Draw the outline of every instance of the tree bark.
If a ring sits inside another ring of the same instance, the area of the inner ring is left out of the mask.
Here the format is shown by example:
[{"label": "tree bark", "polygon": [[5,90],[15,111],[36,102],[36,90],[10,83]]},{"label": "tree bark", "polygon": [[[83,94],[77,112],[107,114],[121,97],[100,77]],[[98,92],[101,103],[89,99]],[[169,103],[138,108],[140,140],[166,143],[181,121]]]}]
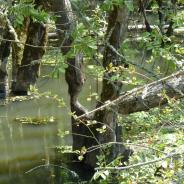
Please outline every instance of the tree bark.
[{"label": "tree bark", "polygon": [[[109,101],[105,102],[105,104],[94,110],[85,114],[85,116],[94,113],[94,112],[103,110],[110,107],[113,108],[117,106],[119,106],[118,113],[123,114],[121,115],[126,115],[137,112],[150,110],[152,108],[161,106],[167,104],[169,100],[173,101],[174,102],[179,99],[184,97],[184,71],[182,70],[171,75],[151,83],[135,89],[128,91],[117,98],[111,101]],[[78,119],[83,118],[83,114],[82,116],[78,117]]]},{"label": "tree bark", "polygon": [[130,91],[119,97],[121,99],[117,99],[115,103],[119,106],[119,110],[118,112],[122,114],[128,114],[140,111],[145,111],[158,106],[168,103],[168,100],[171,99],[176,100],[183,97],[184,95],[184,71],[180,71],[167,77],[144,86],[139,88],[134,89]]},{"label": "tree bark", "polygon": [[31,84],[34,85],[38,76],[40,63],[42,57],[45,52],[45,48],[47,41],[47,26],[42,23],[34,22],[31,20],[28,28],[27,37],[23,54],[23,59],[22,57],[21,65],[18,70],[17,75],[17,79],[13,93],[17,95],[27,95],[28,90]]},{"label": "tree bark", "polygon": [[[11,42],[7,41],[2,41],[0,47],[0,57],[1,61],[0,66],[0,98],[6,98],[8,94],[9,90],[8,79],[8,72],[7,68],[8,62],[8,58],[10,54],[11,46]],[[6,39],[10,40],[11,38],[11,36],[8,28],[6,28],[4,33],[3,38]]]},{"label": "tree bark", "polygon": [[[12,45],[12,81],[11,88],[12,92],[15,91],[15,87],[17,79],[17,75],[19,67],[20,67],[22,58],[23,56],[24,46],[21,44],[17,42],[13,42]],[[25,43],[26,41],[27,32],[28,24],[29,23],[28,19],[25,19],[25,21],[23,27],[21,28],[16,29],[16,31],[18,38],[21,43]]]},{"label": "tree bark", "polygon": [[[71,112],[76,115],[79,116],[87,112],[87,111],[80,103],[78,99],[78,96],[82,89],[84,82],[84,76],[82,71],[83,69],[83,57],[82,53],[78,53],[74,58],[70,58],[67,60],[68,66],[65,71],[65,79],[68,85],[68,90],[70,97],[70,102]],[[59,37],[59,43],[61,51],[64,55],[66,55],[70,49],[73,39],[71,35],[74,26],[74,18],[71,5],[69,0],[54,0],[56,1],[52,1],[52,10],[57,13],[56,14],[57,19],[56,20],[57,33]],[[77,122],[72,116],[72,123],[73,145],[73,150],[77,150],[81,149],[82,146],[84,146],[84,142],[85,138],[82,136],[78,136],[81,135],[86,135],[86,133],[87,129],[85,125],[81,124],[79,126],[79,122]]]},{"label": "tree bark", "polygon": [[[103,80],[103,84],[102,88],[101,99],[97,107],[101,106],[106,101],[115,99],[119,96],[122,85],[118,80],[113,81],[110,79],[118,74],[112,71],[110,65],[113,67],[117,67],[123,65],[126,67],[119,57],[109,46],[110,45],[114,47],[114,48],[118,50],[122,41],[126,36],[128,25],[127,26],[128,20],[128,11],[126,6],[122,7],[114,6],[112,10],[109,15],[108,26],[106,38],[108,43],[107,43],[104,55],[103,61],[103,65],[106,70]],[[96,112],[94,118],[98,123],[92,129],[93,132],[98,142],[89,140],[86,145],[88,147],[99,144],[103,143],[121,141],[121,130],[119,130],[117,116],[118,106],[114,106],[113,109],[105,109],[101,111]],[[124,161],[128,159],[129,153],[128,149],[127,151],[124,146],[115,146],[110,147],[110,149],[101,150],[97,150],[87,154],[85,162],[94,168],[97,162],[97,155],[101,152],[109,153],[107,159],[109,163],[112,160],[120,154],[124,156]],[[101,128],[105,125],[107,127],[105,133],[99,133],[96,128]]]},{"label": "tree bark", "polygon": [[6,98],[9,92],[8,72],[7,68],[9,55],[10,55],[11,47],[11,41],[8,40],[13,40],[18,41],[18,39],[15,31],[10,22],[10,21],[6,15],[5,17],[5,28],[4,32],[3,37],[4,40],[1,42],[0,49],[0,83],[0,98]]},{"label": "tree bark", "polygon": [[[68,60],[69,64],[65,72],[65,78],[68,84],[68,91],[70,95],[70,100],[71,112],[75,115],[79,116],[85,113],[87,113],[87,110],[82,106],[78,100],[78,96],[82,89],[84,82],[84,77],[82,72],[83,62],[82,64],[82,59],[80,54],[79,54],[73,59]],[[73,144],[73,150],[80,150],[84,145],[85,147],[85,140],[86,138],[82,136],[88,135],[87,134],[88,130],[89,131],[85,125],[85,124],[78,122],[73,116],[72,118],[72,124]]]},{"label": "tree bark", "polygon": [[[40,22],[36,22],[30,19],[27,32],[27,38],[26,40],[20,67],[18,67],[18,71],[14,71],[17,72],[16,81],[13,86],[12,91],[13,94],[18,95],[27,95],[30,85],[35,85],[37,78],[38,78],[41,59],[45,52],[45,47],[47,43],[47,28],[46,24]],[[48,10],[49,8],[49,4],[47,1],[39,0],[35,0],[34,3],[35,4],[35,8],[39,9]]]}]

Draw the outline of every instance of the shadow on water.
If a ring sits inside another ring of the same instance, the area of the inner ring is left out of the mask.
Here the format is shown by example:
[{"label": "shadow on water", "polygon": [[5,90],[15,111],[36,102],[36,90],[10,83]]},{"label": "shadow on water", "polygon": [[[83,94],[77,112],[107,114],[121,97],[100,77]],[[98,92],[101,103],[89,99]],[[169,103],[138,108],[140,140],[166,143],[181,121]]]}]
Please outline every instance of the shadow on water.
[{"label": "shadow on water", "polygon": [[[5,105],[0,104],[0,184],[11,184],[15,183],[20,184],[33,184],[40,183],[38,184],[57,183],[68,183],[72,181],[77,184],[79,180],[74,172],[63,165],[60,153],[58,153],[55,147],[63,145],[72,145],[72,137],[68,135],[64,138],[58,137],[58,130],[65,131],[71,129],[69,110],[69,102],[66,84],[63,77],[59,79],[46,79],[40,78],[37,83],[39,92],[43,92],[50,91],[55,94],[64,99],[67,107],[59,108],[57,102],[45,97],[23,101],[12,102]],[[55,121],[51,123],[37,124],[39,125],[22,123],[15,121],[16,118],[21,118],[23,117],[39,118],[50,117],[54,117]],[[80,100],[88,107],[92,107],[94,105],[86,101],[87,96],[91,93],[91,89],[95,90],[94,80],[89,79],[86,83]],[[42,70],[42,75],[48,74],[53,68],[44,66]],[[93,86],[89,89],[92,84]]]}]

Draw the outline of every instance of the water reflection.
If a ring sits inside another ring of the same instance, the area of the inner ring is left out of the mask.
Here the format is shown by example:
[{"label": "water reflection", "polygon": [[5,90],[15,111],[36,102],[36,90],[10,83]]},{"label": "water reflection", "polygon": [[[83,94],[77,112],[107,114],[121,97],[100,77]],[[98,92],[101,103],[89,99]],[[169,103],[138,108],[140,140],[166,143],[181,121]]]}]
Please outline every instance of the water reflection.
[{"label": "water reflection", "polygon": [[[70,120],[67,90],[67,85],[62,77],[59,79],[47,79],[39,78],[37,85],[40,92],[52,91],[53,94],[58,94],[59,97],[63,98],[66,103],[66,107],[62,108],[58,106],[57,102],[49,98],[42,97],[42,98],[19,102],[15,102],[0,106],[0,184],[8,184],[17,183],[21,184],[28,183],[32,184],[35,183],[43,184],[50,183],[63,183],[67,177],[76,180],[76,178],[70,170],[56,166],[58,165],[62,166],[62,163],[58,162],[58,153],[54,147],[58,145],[72,145],[72,139],[70,135],[64,138],[57,136],[58,130],[59,129],[63,131],[70,130],[71,125]],[[55,122],[41,125],[29,124],[25,124],[15,121],[15,118],[28,117],[40,118],[53,116],[55,118]],[[86,103],[84,105],[93,107],[90,101],[87,105],[86,99],[90,92],[88,87],[93,84],[94,80],[88,80],[80,100]],[[44,67],[42,74],[43,75],[47,74],[53,69],[49,67]],[[95,86],[89,88],[95,90]]]}]

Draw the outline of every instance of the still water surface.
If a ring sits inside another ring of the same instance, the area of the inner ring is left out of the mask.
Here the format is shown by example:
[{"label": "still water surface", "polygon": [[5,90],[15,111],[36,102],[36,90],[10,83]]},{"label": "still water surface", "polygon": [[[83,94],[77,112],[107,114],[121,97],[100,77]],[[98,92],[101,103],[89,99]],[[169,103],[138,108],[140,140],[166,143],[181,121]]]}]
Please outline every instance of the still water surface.
[{"label": "still water surface", "polygon": [[[56,168],[51,166],[48,167],[39,165],[44,165],[48,163],[55,164],[57,154],[54,147],[60,145],[72,145],[72,140],[71,136],[67,136],[64,138],[58,137],[58,129],[63,131],[70,130],[71,128],[69,112],[69,100],[67,90],[67,86],[64,80],[64,76],[59,79],[48,79],[40,78],[37,83],[37,86],[40,92],[50,91],[54,94],[58,94],[59,97],[63,98],[66,103],[67,108],[58,107],[57,102],[51,99],[43,97],[42,98],[19,102],[12,102],[6,105],[0,105],[0,184],[24,184],[30,183],[32,184],[37,183],[41,184],[52,183],[62,183],[61,178],[57,180]],[[15,118],[27,117],[25,116],[36,118],[49,117],[53,116],[56,120],[56,122],[43,125],[22,124],[15,121]],[[88,79],[84,87],[80,101],[86,106],[91,108],[95,105],[85,100],[90,94],[96,90],[94,79]],[[42,75],[48,74],[53,69],[50,67],[45,67],[42,68]],[[31,170],[31,169],[38,166],[38,168]]]}]

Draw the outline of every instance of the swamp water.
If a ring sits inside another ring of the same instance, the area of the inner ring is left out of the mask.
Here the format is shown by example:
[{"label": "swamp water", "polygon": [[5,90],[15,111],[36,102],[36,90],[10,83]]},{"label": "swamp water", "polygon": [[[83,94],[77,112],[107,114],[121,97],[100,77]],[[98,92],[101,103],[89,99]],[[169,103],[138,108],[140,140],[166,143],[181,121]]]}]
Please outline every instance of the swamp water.
[{"label": "swamp water", "polygon": [[[58,107],[58,102],[53,98],[46,98],[47,95],[40,98],[33,98],[30,100],[11,102],[4,106],[0,100],[0,184],[51,184],[49,183],[68,184],[72,178],[76,179],[74,173],[63,167],[61,154],[56,151],[55,146],[72,145],[72,136],[68,135],[63,138],[58,135],[58,129],[62,132],[69,131],[71,130],[71,118],[69,114],[70,110],[69,102],[68,87],[64,79],[64,73],[59,79],[45,78],[42,77],[49,74],[53,71],[53,67],[49,66],[42,66],[41,77],[38,79],[37,86],[39,93],[50,92],[54,95],[57,94],[59,98],[63,99],[67,106],[63,107]],[[86,76],[87,78],[84,87],[80,96],[80,102],[89,109],[94,109],[95,105],[95,100],[89,101],[86,100],[90,94],[96,93],[98,86],[95,77]],[[144,62],[142,62],[144,53],[140,56],[139,54],[136,58],[141,62],[144,67],[152,71],[157,66],[161,66],[161,70],[167,66],[169,71],[168,63],[160,63],[160,59],[151,65],[146,66]],[[49,123],[41,123],[37,124],[31,123],[21,123],[15,119],[22,121],[52,121]],[[129,87],[125,86],[125,90],[131,90],[132,86]],[[146,71],[139,70],[143,75]],[[26,120],[25,117],[29,118]],[[99,86],[100,89],[101,84]],[[82,175],[88,174],[86,173]]]},{"label": "swamp water", "polygon": [[[10,102],[5,105],[0,104],[0,184],[33,184],[40,183],[38,184],[57,183],[65,183],[63,178],[67,172],[72,175],[75,175],[65,168],[64,170],[62,167],[62,163],[59,164],[61,167],[56,166],[58,153],[55,148],[57,146],[68,145],[72,145],[72,139],[71,135],[68,135],[63,138],[58,135],[58,129],[62,132],[70,130],[71,128],[69,103],[68,88],[63,76],[59,79],[54,79],[50,78],[48,79],[40,77],[37,83],[37,87],[40,93],[50,91],[54,94],[58,94],[58,97],[63,98],[66,105],[66,107],[58,107],[58,103],[52,98],[40,97],[42,98],[35,98],[28,100]],[[92,109],[95,105],[91,102],[87,102],[86,99],[90,93],[95,92],[96,86],[94,79],[88,79],[85,85],[80,99],[82,104]],[[26,116],[29,120],[30,117],[38,120],[51,121],[50,123],[42,123],[38,124],[28,123],[23,123]],[[42,66],[42,76],[50,73],[53,68],[49,66]],[[16,121],[16,119],[23,121],[21,122]],[[60,174],[64,172],[62,176]]]}]

